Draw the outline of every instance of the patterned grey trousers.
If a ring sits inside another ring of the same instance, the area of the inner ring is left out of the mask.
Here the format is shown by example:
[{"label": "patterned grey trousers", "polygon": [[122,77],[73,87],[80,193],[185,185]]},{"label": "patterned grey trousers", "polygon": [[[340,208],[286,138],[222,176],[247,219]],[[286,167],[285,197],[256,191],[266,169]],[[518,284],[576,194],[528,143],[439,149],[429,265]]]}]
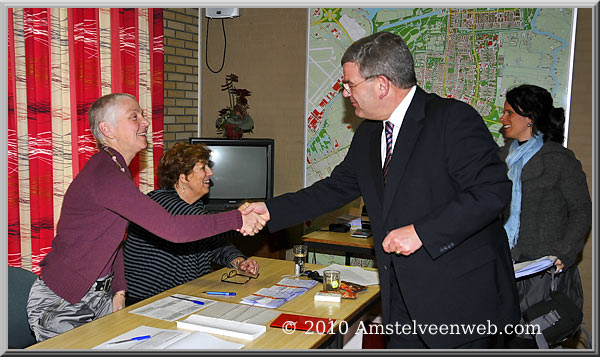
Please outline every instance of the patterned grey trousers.
[{"label": "patterned grey trousers", "polygon": [[45,340],[106,315],[112,312],[112,298],[110,292],[104,291],[95,291],[95,283],[79,302],[72,304],[66,301],[52,291],[41,279],[37,279],[31,288],[27,304],[27,308],[28,320],[38,342]]}]

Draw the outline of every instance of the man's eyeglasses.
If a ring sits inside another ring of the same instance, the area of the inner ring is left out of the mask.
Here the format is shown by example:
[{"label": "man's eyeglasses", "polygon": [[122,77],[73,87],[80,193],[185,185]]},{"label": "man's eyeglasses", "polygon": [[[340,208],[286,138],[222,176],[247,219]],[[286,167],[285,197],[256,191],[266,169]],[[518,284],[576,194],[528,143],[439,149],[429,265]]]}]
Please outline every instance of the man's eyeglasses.
[{"label": "man's eyeglasses", "polygon": [[234,269],[222,275],[221,280],[223,282],[243,285],[249,281],[251,279],[256,279],[259,275],[260,274],[252,275],[252,274]]},{"label": "man's eyeglasses", "polygon": [[348,83],[342,83],[343,88],[346,92],[348,95],[352,94],[352,90],[359,85],[366,81],[375,77],[376,76],[369,76],[360,82],[356,84],[352,85]]}]

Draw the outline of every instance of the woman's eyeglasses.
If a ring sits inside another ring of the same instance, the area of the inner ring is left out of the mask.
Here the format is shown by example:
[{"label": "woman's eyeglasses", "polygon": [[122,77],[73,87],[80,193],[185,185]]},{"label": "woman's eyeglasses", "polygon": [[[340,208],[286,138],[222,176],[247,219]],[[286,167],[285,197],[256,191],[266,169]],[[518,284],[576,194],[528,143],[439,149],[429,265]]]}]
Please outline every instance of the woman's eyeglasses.
[{"label": "woman's eyeglasses", "polygon": [[234,269],[222,275],[221,280],[223,282],[243,285],[252,279],[256,279],[259,275],[259,274],[254,275],[246,272]]}]

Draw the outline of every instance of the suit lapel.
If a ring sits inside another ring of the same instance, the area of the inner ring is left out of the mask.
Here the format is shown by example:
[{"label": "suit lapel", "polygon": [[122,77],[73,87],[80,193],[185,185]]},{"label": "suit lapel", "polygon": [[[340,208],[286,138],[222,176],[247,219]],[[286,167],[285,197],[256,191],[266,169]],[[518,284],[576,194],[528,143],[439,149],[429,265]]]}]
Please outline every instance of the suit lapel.
[{"label": "suit lapel", "polygon": [[423,125],[425,109],[426,93],[418,87],[406,113],[395,144],[389,168],[387,179],[387,183],[385,186],[383,196],[383,212],[384,218],[387,216],[394,200],[394,195],[405,172],[406,166],[410,158],[413,149]]}]

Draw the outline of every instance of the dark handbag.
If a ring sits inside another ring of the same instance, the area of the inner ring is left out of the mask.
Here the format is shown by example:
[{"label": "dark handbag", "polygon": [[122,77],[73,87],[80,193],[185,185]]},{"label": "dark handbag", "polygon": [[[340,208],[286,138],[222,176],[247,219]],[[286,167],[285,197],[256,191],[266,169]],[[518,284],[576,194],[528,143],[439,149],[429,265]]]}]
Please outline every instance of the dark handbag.
[{"label": "dark handbag", "polygon": [[[559,273],[555,278],[555,267],[553,267],[550,274],[545,273],[540,277],[536,276],[529,278],[534,283],[529,284],[529,288],[538,287],[530,290],[528,294],[521,295],[522,318],[526,324],[539,326],[540,333],[528,338],[534,337],[539,348],[548,348],[553,345],[557,345],[561,343],[580,329],[583,318],[583,314],[581,309],[583,302],[583,295],[578,270],[574,267],[566,271],[563,280],[569,284],[561,284],[562,291],[558,289]],[[542,299],[538,302],[531,304],[536,295]],[[551,276],[548,282],[543,280],[548,280],[547,275]],[[549,283],[549,290],[544,289]],[[524,310],[522,305],[529,305]]]}]

